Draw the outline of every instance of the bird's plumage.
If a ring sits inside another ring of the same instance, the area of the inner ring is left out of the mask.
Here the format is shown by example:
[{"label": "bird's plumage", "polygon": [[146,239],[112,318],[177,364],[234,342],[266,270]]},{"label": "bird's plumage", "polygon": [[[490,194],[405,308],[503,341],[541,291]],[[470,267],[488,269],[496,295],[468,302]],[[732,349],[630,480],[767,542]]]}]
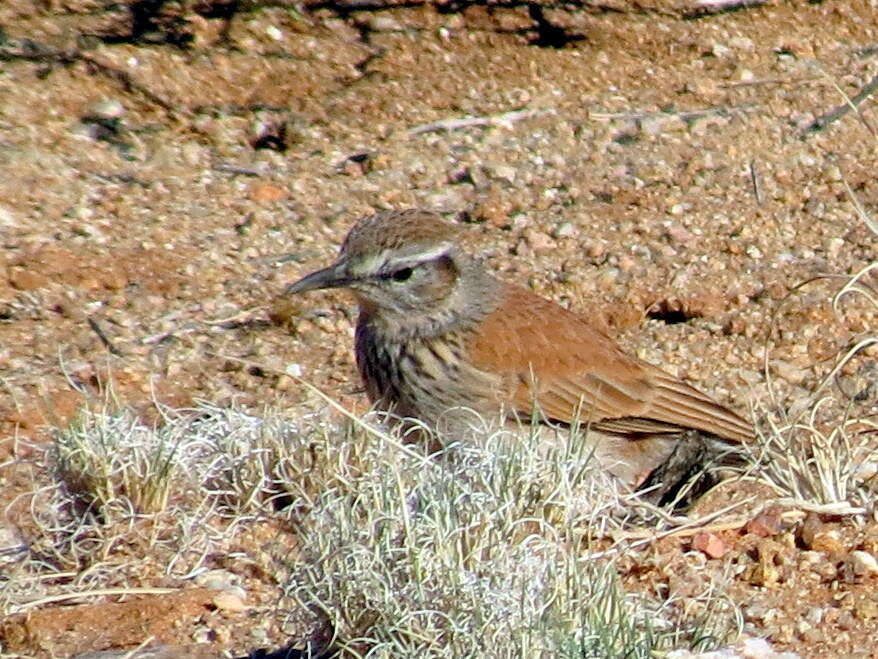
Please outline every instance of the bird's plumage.
[{"label": "bird's plumage", "polygon": [[496,311],[485,318],[480,332],[469,347],[470,357],[475,368],[502,375],[504,389],[501,394],[518,413],[529,414],[536,407],[550,420],[567,424],[576,420],[597,430],[644,435],[695,429],[732,441],[744,441],[752,435],[752,428],[745,420],[681,380],[644,361],[623,353],[612,340],[582,317],[517,286],[506,284],[502,288],[502,302]]},{"label": "bird's plumage", "polygon": [[465,408],[489,415],[501,412],[522,422],[537,420],[551,428],[577,423],[602,441],[596,452],[607,469],[633,488],[650,481],[650,475],[690,474],[693,460],[701,460],[707,443],[699,441],[698,434],[736,444],[752,437],[752,427],[745,419],[678,378],[649,363],[626,354],[599,328],[586,318],[517,286],[497,280],[458,245],[459,228],[426,211],[389,211],[362,218],[348,233],[336,264],[307,276],[287,289],[292,293],[327,287],[351,287],[361,304],[355,346],[358,366],[373,404],[438,428],[454,428],[456,409]]}]

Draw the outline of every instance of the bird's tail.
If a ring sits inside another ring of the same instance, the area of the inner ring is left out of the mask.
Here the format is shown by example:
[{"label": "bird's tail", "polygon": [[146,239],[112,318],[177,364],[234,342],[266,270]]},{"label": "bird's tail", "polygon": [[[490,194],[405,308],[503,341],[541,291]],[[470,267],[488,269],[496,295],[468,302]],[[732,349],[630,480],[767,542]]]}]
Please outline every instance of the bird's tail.
[{"label": "bird's tail", "polygon": [[640,487],[646,500],[661,506],[668,506],[676,510],[682,510],[688,507],[703,494],[717,484],[722,478],[721,474],[723,470],[743,466],[745,462],[741,449],[725,442],[708,437],[696,430],[687,430],[681,435],[672,452],[665,461],[652,471]]}]

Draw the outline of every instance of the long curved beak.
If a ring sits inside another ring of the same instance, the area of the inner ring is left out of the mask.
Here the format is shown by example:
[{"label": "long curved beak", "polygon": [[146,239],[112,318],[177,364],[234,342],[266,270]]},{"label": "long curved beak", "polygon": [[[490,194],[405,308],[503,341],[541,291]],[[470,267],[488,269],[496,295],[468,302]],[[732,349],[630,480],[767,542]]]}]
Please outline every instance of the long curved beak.
[{"label": "long curved beak", "polygon": [[316,271],[289,285],[285,289],[285,294],[290,295],[320,289],[344,287],[350,285],[351,279],[347,274],[344,262],[338,262],[326,268]]}]

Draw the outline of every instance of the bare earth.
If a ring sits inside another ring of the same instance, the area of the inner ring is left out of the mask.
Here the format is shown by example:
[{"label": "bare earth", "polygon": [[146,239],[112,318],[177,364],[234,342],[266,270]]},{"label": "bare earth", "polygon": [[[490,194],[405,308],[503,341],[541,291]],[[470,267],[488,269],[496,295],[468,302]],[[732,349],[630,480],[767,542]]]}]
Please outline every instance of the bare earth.
[{"label": "bare earth", "polygon": [[[285,283],[330,260],[354,218],[379,208],[427,207],[468,224],[470,244],[498,274],[581,312],[601,314],[627,350],[676,372],[740,411],[767,399],[765,345],[778,406],[806,398],[838,351],[875,323],[865,310],[835,316],[830,307],[832,280],[795,287],[820,274],[849,274],[873,260],[878,241],[859,218],[846,188],[873,214],[878,206],[878,145],[865,120],[876,121],[871,102],[815,131],[814,119],[842,105],[878,73],[878,7],[874,0],[780,1],[730,13],[700,14],[688,2],[615,0],[579,6],[450,3],[389,5],[175,2],[136,14],[126,4],[98,0],[0,3],[0,497],[6,522],[27,536],[28,493],[52,482],[43,454],[50,427],[67,424],[84,398],[112,382],[117,396],[152,419],[155,401],[181,407],[200,399],[259,412],[267,405],[292,409],[306,394],[284,371],[296,367],[306,379],[355,410],[366,407],[351,357],[353,302],[334,292],[291,301],[279,296]],[[878,576],[852,573],[846,560],[854,549],[878,555],[877,524],[825,516],[808,519],[837,544],[822,546],[794,520],[766,537],[734,528],[717,534],[732,551],[707,561],[686,536],[658,542],[651,566],[631,565],[625,586],[659,594],[684,590],[706,569],[736,573],[728,596],[742,607],[747,632],[807,657],[878,656]],[[0,620],[0,648],[11,656],[67,656],[92,650],[132,648],[149,639],[178,649],[171,656],[234,656],[302,641],[272,622],[258,638],[250,631],[269,616],[278,591],[267,559],[240,559],[293,531],[253,528],[234,556],[212,556],[207,564],[241,576],[251,608],[217,606],[210,592],[143,566],[125,575],[124,585],[177,589],[125,601],[110,597],[52,604]],[[871,354],[844,377],[874,372]]]}]

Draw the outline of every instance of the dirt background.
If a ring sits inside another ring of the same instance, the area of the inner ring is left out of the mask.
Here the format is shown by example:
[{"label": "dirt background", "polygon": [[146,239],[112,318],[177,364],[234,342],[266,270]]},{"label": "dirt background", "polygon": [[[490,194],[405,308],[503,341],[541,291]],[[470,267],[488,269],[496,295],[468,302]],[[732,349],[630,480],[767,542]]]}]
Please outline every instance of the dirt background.
[{"label": "dirt background", "polygon": [[[80,403],[112,383],[116,395],[150,419],[156,402],[181,407],[197,399],[249,409],[294,408],[305,394],[288,372],[302,375],[355,410],[365,406],[352,361],[352,301],[334,292],[291,301],[279,296],[284,284],[329,261],[354,218],[379,208],[427,207],[470,226],[468,242],[500,276],[523,283],[571,308],[603,315],[625,348],[686,378],[743,412],[766,398],[765,345],[779,406],[804,402],[835,354],[870,327],[871,316],[860,308],[838,318],[829,307],[834,279],[796,287],[817,275],[850,273],[872,261],[878,240],[858,218],[848,187],[868,212],[878,206],[872,100],[857,114],[821,120],[878,74],[878,2],[862,0],[774,2],[715,14],[688,2],[517,3],[325,2],[24,0],[0,4],[0,433],[0,490],[8,525],[20,525],[21,496],[52,480],[41,459],[48,428],[68,423]],[[878,554],[876,527],[825,516],[816,520],[838,544],[812,547],[798,525],[786,525],[768,538],[732,531],[722,537],[733,551],[712,563],[743,566],[729,596],[741,605],[749,632],[807,656],[878,656],[875,575],[851,573],[847,558],[854,549]],[[126,603],[52,604],[4,622],[4,651],[30,656],[67,656],[91,650],[133,647],[150,637],[198,656],[229,656],[298,642],[274,627],[260,640],[246,635],[261,609],[227,610],[198,588],[181,596],[145,595],[137,609],[155,614],[126,621]],[[655,545],[664,558],[651,569],[633,568],[627,579],[673,590],[686,582],[688,539]],[[843,374],[858,388],[875,370],[868,354]],[[249,594],[267,607],[277,584],[253,575]],[[156,586],[162,580],[145,570],[136,586]],[[118,621],[111,633],[103,625],[111,611]],[[872,394],[857,403],[871,411]]]}]

